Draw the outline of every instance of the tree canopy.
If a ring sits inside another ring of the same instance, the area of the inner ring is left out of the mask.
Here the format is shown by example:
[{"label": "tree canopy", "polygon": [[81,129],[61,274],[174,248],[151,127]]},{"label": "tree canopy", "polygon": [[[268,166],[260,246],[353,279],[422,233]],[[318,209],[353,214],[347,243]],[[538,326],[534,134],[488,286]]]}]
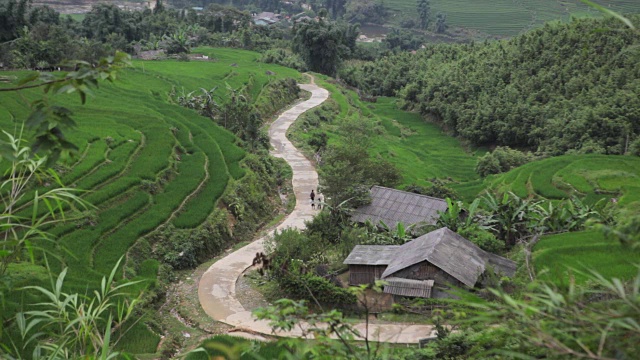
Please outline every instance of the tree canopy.
[{"label": "tree canopy", "polygon": [[[445,128],[477,145],[501,145],[538,150],[551,156],[568,152],[617,154],[627,153],[630,145],[640,134],[640,107],[639,34],[614,20],[581,19],[567,24],[548,24],[544,27],[521,35],[510,40],[456,45],[445,44],[429,46],[416,54],[400,53],[379,59],[373,62],[347,64],[339,74],[345,81],[374,95],[398,95],[404,100],[406,108],[415,108],[423,114],[435,117]],[[638,16],[630,18],[636,23],[640,20]]]},{"label": "tree canopy", "polygon": [[342,60],[355,50],[355,43],[359,33],[358,25],[351,25],[329,21],[322,18],[318,21],[305,21],[294,26],[293,50],[302,57],[310,70],[330,75],[335,74]]}]

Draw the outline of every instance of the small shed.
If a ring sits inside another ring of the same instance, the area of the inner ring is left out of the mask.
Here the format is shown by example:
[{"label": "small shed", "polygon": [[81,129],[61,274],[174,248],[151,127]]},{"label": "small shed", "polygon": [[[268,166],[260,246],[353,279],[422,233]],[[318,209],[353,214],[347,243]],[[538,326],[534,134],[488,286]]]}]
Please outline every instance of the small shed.
[{"label": "small shed", "polygon": [[514,276],[516,269],[515,262],[483,250],[465,238],[447,228],[442,228],[424,235],[400,246],[357,245],[343,263],[349,265],[351,286],[374,282],[380,279],[387,281],[383,292],[401,296],[424,297],[433,297],[437,292],[437,288],[444,288],[452,285],[472,287],[482,283],[483,277],[487,270],[510,277]]},{"label": "small shed", "polygon": [[392,257],[400,246],[396,245],[383,246],[379,245],[356,245],[343,263],[349,265],[349,284],[354,285],[369,284],[381,279],[382,274],[385,270],[390,262]]},{"label": "small shed", "polygon": [[384,280],[388,283],[384,287],[383,293],[407,297],[413,297],[430,298],[433,286],[434,286],[434,280],[414,280],[395,277],[391,277]]},{"label": "small shed", "polygon": [[354,210],[351,221],[363,223],[369,221],[376,225],[382,221],[391,228],[395,228],[400,222],[407,226],[420,223],[431,225],[435,225],[439,216],[438,211],[446,211],[448,207],[447,202],[443,199],[413,193],[379,186],[373,186],[370,191],[371,199],[371,203],[360,207]]}]

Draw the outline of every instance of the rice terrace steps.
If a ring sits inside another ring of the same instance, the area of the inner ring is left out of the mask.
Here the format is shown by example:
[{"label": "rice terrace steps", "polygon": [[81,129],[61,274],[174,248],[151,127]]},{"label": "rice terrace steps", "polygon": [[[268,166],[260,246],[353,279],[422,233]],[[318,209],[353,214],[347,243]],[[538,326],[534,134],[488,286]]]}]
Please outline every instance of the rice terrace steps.
[{"label": "rice terrace steps", "polygon": [[[63,266],[69,268],[65,282],[65,291],[84,293],[98,286],[101,279],[121,257],[125,256],[127,276],[134,280],[141,280],[135,291],[157,286],[159,262],[151,256],[155,239],[150,238],[164,223],[188,231],[206,221],[230,183],[245,177],[241,162],[247,155],[233,134],[194,111],[175,104],[168,98],[173,91],[199,89],[201,84],[217,85],[216,96],[223,102],[229,89],[219,85],[226,83],[233,89],[247,88],[253,95],[252,101],[266,101],[257,97],[262,88],[274,80],[300,77],[297,71],[272,64],[257,63],[258,53],[228,49],[201,48],[196,50],[215,57],[217,61],[203,62],[180,62],[171,60],[152,62],[134,60],[131,68],[123,69],[117,82],[100,84],[99,92],[82,107],[76,97],[55,97],[55,103],[73,110],[77,127],[64,133],[78,148],[77,156],[60,159],[60,175],[63,183],[82,190],[82,198],[97,207],[83,214],[83,219],[62,224],[49,230],[59,241],[42,247],[60,247],[59,257],[50,257],[48,261],[53,272],[58,272]],[[42,96],[39,89],[26,89],[18,96],[9,92],[0,93],[0,129],[11,130],[14,126],[10,118],[23,119],[29,116],[29,102]],[[161,336],[145,324],[146,314],[127,334],[118,345],[139,354],[154,353]],[[8,299],[8,309],[18,308],[21,302],[34,303],[41,301],[26,294]],[[26,272],[25,285],[48,286],[48,279]],[[18,79],[25,75],[21,72],[7,71]]]},{"label": "rice terrace steps", "polygon": [[[203,275],[198,286],[198,294],[200,303],[205,312],[213,319],[233,326],[242,333],[243,328],[250,333],[273,334],[268,321],[254,319],[250,309],[245,309],[236,297],[236,282],[246,269],[250,267],[255,254],[264,250],[263,237],[215,262]],[[311,92],[311,98],[292,107],[280,115],[270,128],[269,135],[273,148],[272,155],[284,158],[293,169],[293,188],[297,201],[293,211],[276,229],[294,228],[303,229],[305,221],[310,220],[315,213],[306,202],[299,199],[305,199],[312,188],[316,190],[318,183],[318,176],[312,164],[286,138],[286,130],[302,113],[323,103],[329,96],[329,91],[312,83],[300,85],[302,89]],[[433,336],[434,326],[426,325],[369,324],[369,340],[396,343],[418,343],[420,339]],[[297,328],[288,332],[279,331],[275,335],[285,337],[302,337],[301,331]],[[365,322],[353,325],[362,334],[366,333]]]}]

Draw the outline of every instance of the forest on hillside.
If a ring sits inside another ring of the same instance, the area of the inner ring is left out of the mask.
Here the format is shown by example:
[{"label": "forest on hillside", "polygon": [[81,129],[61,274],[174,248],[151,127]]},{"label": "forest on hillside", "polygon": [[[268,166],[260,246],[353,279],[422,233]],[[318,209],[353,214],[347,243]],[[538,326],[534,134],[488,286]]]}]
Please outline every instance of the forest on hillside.
[{"label": "forest on hillside", "polygon": [[[548,23],[544,27],[504,41],[451,45],[433,45],[414,53],[402,52],[370,62],[355,61],[345,64],[338,75],[341,79],[369,94],[379,96],[398,96],[404,100],[406,108],[418,110],[423,115],[433,119],[455,135],[463,137],[477,145],[502,145],[533,150],[548,155],[557,155],[571,152],[586,153],[621,154],[640,151],[640,69],[637,65],[640,58],[639,33],[614,20],[582,19],[567,24]],[[640,17],[636,16],[630,19],[637,24]]]}]

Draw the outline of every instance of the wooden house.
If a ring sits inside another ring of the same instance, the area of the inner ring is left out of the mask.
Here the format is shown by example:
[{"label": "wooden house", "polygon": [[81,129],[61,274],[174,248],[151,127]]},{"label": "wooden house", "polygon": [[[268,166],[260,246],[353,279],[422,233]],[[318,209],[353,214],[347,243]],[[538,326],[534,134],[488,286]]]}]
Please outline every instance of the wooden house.
[{"label": "wooden house", "polygon": [[371,203],[360,207],[354,210],[351,219],[355,222],[364,222],[369,221],[377,226],[381,221],[391,228],[395,228],[399,222],[407,226],[418,224],[431,225],[435,225],[439,216],[438,211],[446,211],[448,207],[446,200],[379,186],[373,186],[370,191],[371,199]]},{"label": "wooden house", "polygon": [[441,290],[452,285],[472,287],[482,283],[483,275],[489,270],[499,275],[513,276],[517,265],[510,260],[483,250],[468,240],[447,228],[442,228],[424,235],[400,246],[357,245],[343,263],[349,265],[349,281],[351,285],[371,283],[378,279],[387,282],[383,292],[399,296],[422,297],[441,297],[446,296]]}]

